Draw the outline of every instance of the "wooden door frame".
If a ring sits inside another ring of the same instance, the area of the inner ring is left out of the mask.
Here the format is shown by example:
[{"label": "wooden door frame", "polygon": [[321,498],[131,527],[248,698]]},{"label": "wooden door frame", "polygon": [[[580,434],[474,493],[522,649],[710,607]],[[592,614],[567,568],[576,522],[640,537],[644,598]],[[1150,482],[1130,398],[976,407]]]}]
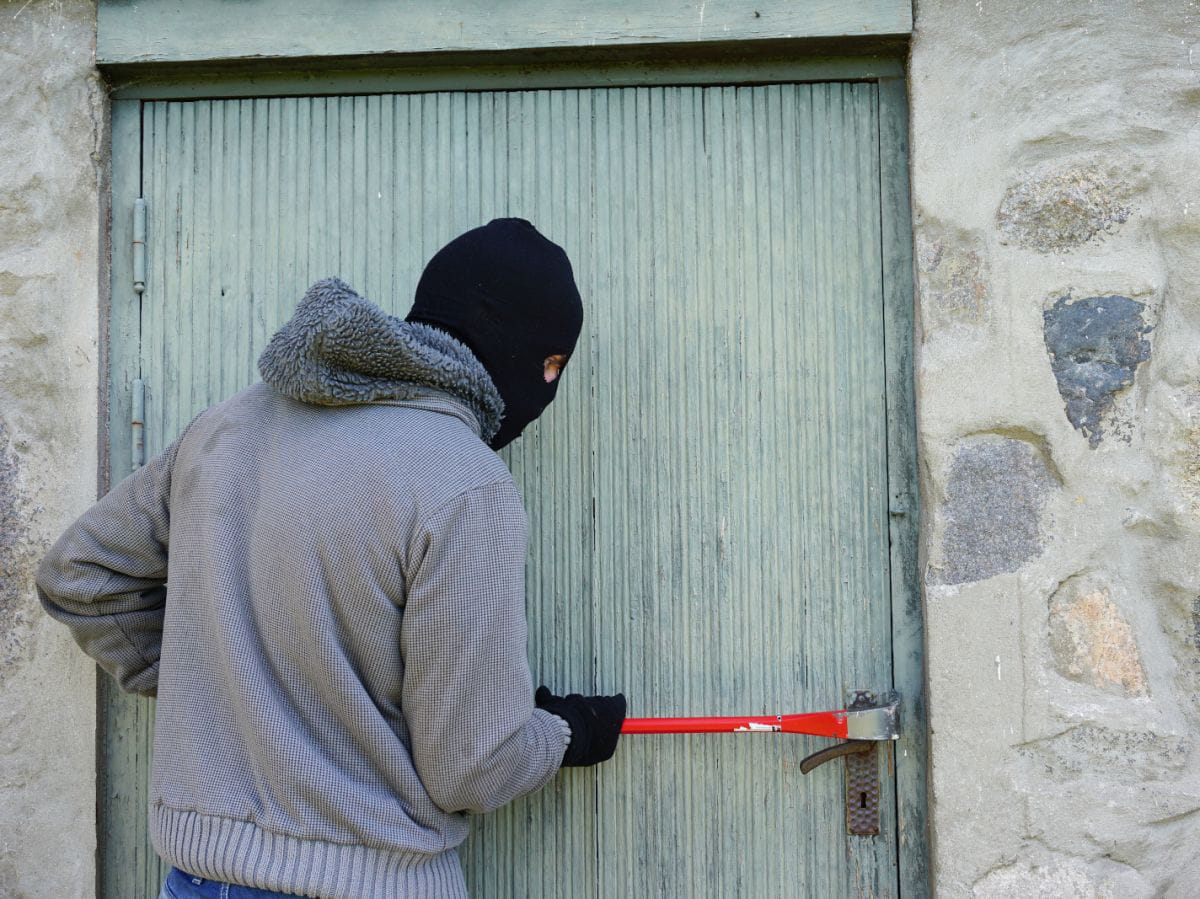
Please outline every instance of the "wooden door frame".
[{"label": "wooden door frame", "polygon": [[[782,82],[873,81],[878,84],[887,429],[889,536],[894,687],[904,695],[904,736],[893,746],[892,767],[895,773],[900,896],[913,899],[930,895],[927,799],[928,746],[925,695],[923,610],[918,567],[918,494],[914,376],[914,283],[908,161],[908,112],[905,73],[906,42],[876,41],[863,52],[829,52],[829,45],[764,46],[765,42],[724,46],[699,53],[693,48],[660,50],[656,59],[630,59],[627,54],[606,54],[604,58],[568,59],[510,51],[439,60],[439,65],[335,66],[328,60],[297,60],[294,64],[210,69],[159,65],[132,70],[126,65],[108,72],[111,94],[111,224],[109,293],[102,299],[106,369],[101,372],[101,471],[107,475],[102,492],[129,473],[132,448],[130,385],[138,370],[139,298],[132,290],[133,199],[142,195],[142,106],[147,100],[502,90],[637,86],[758,84]],[[103,675],[98,679],[97,804],[98,826],[107,794],[104,760],[109,738],[105,711],[112,685]],[[103,871],[105,833],[99,832],[98,889]]]}]

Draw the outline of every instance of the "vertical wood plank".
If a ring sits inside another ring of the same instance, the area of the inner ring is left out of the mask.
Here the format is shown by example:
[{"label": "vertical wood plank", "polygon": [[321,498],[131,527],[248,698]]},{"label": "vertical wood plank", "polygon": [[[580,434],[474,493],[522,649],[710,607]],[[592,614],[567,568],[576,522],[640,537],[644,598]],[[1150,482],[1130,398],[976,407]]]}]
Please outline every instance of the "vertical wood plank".
[{"label": "vertical wood plank", "polygon": [[[575,358],[566,369],[555,404],[504,453],[525,502],[530,524],[530,554],[527,572],[531,666],[536,680],[557,690],[588,691],[594,679],[592,601],[590,589],[592,489],[590,467],[593,439],[587,394],[591,387],[585,364],[590,329],[587,323]],[[588,219],[588,186],[568,179],[578,145],[572,138],[574,126],[564,117],[579,107],[564,96],[554,103],[548,92],[486,97],[487,126],[471,137],[484,168],[478,179],[459,177],[455,187],[471,194],[487,185],[479,222],[454,221],[453,233],[497,216],[518,216],[532,220],[547,236],[565,246],[578,271],[585,277],[591,263],[589,244],[574,240],[569,222]],[[595,827],[594,778],[584,771],[566,771],[545,790],[475,821],[463,855],[472,896],[560,896],[565,888],[580,896],[593,895],[595,880]],[[583,198],[565,216],[558,193]],[[552,179],[559,179],[557,190],[546,189]],[[457,155],[466,161],[467,147]]]},{"label": "vertical wood plank", "polygon": [[[113,151],[111,188],[112,246],[109,322],[108,412],[109,450],[106,488],[117,484],[130,473],[131,444],[130,435],[132,381],[140,375],[139,342],[140,299],[132,290],[132,201],[141,195],[141,127],[142,105],[139,101],[114,101],[111,120]],[[97,890],[105,896],[137,895],[144,881],[138,876],[149,864],[143,831],[140,839],[135,822],[146,817],[144,802],[146,766],[144,752],[146,701],[121,693],[113,679],[99,671],[97,687],[100,724],[97,749],[99,765],[97,813],[101,847],[97,875]]]},{"label": "vertical wood plank", "polygon": [[923,612],[918,563],[919,504],[913,357],[915,326],[911,209],[908,173],[908,112],[906,86],[902,78],[886,78],[879,81],[882,247],[884,273],[888,414],[891,592],[895,688],[904,694],[904,734],[895,746],[900,892],[906,899],[930,896],[927,800],[928,737],[926,722]]},{"label": "vertical wood plank", "polygon": [[[787,196],[773,140],[783,126],[781,90],[721,88],[720,116],[706,116],[722,147],[722,202],[713,205],[711,235],[698,253],[683,252],[699,219],[680,196],[697,190],[694,161],[680,162],[687,105],[673,89],[623,92],[624,115],[606,128],[630,166],[619,178],[628,187],[616,208],[623,240],[608,264],[628,266],[622,286],[602,297],[601,361],[597,378],[598,448],[596,597],[619,608],[597,632],[600,676],[617,671],[639,714],[715,713],[839,703],[846,687],[888,685],[885,464],[879,258],[861,250],[878,241],[877,174],[860,183],[876,151],[857,147],[858,131],[872,130],[873,90],[817,85],[824,115],[812,128],[812,196]],[[600,769],[601,893],[657,894],[670,884],[704,884],[717,895],[775,895],[799,888],[817,895],[894,892],[894,853],[870,841],[852,843],[836,827],[810,827],[843,800],[836,770],[801,781],[794,768],[810,741],[737,743],[718,737],[628,739],[617,759]],[[812,222],[813,253],[794,260],[812,286],[807,295],[789,287],[777,242],[788,215]],[[816,609],[808,620],[816,664],[806,683],[784,675],[812,663],[780,631],[784,604],[801,603],[804,592]],[[707,432],[687,427],[689,393],[706,390]],[[773,341],[778,333],[815,334],[807,357]],[[796,470],[810,472],[824,486],[805,495],[796,488]],[[702,470],[690,464],[688,439],[712,450]],[[693,374],[687,366],[711,342],[711,365]],[[694,827],[706,828],[706,852],[680,852],[695,839]],[[761,855],[773,858],[765,870],[728,862]],[[785,818],[780,790],[801,798]],[[701,258],[709,270],[703,281],[692,273]],[[696,585],[715,584],[690,604]],[[806,532],[806,540],[788,539],[789,527]],[[794,502],[799,521],[781,522]],[[787,414],[802,407],[809,421]]]}]

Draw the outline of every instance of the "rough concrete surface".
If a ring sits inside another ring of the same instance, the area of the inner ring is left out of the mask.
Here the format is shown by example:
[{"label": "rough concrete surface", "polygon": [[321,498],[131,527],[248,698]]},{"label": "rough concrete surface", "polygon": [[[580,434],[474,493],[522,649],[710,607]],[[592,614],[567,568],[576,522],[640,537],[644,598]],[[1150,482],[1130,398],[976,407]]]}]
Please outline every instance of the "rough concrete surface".
[{"label": "rough concrete surface", "polygon": [[0,418],[0,623],[0,671],[8,671],[17,666],[31,644],[31,626],[33,621],[28,602],[28,573],[38,562],[37,544],[31,537],[28,520],[31,503],[23,492],[18,461],[11,449],[11,442],[5,422]]},{"label": "rough concrete surface", "polygon": [[1015,899],[1019,897],[1061,897],[1065,899],[1150,899],[1154,894],[1153,888],[1147,880],[1130,867],[1110,861],[1104,861],[1088,864],[1074,858],[1058,856],[1049,858],[1038,864],[1022,861],[992,871],[973,888],[972,895],[976,899]]},{"label": "rough concrete surface", "polygon": [[[940,897],[1200,896],[1200,552],[1200,56],[1200,2],[1059,0],[918,0],[910,72],[912,173],[920,333],[917,362],[918,420],[925,515],[921,545],[925,561],[935,888]],[[1028,476],[1014,476],[1012,460],[964,464],[981,433],[1007,436],[1039,450],[1057,481],[1046,493],[1038,537],[1029,528]],[[1004,537],[996,532],[999,520],[1026,524]],[[996,519],[998,493],[1007,493],[1010,512]]]},{"label": "rough concrete surface", "polygon": [[95,669],[63,630],[39,611],[33,589],[33,571],[47,544],[95,498],[97,461],[98,286],[100,282],[100,194],[104,155],[105,98],[92,68],[95,12],[92,3],[75,0],[0,2],[0,56],[6,77],[0,82],[0,858],[0,897],[83,897],[94,892],[95,714]]},{"label": "rough concrete surface", "polygon": [[982,240],[977,236],[969,233],[945,234],[932,225],[917,241],[915,259],[921,275],[922,310],[925,315],[924,329],[935,331],[959,323],[978,326],[983,320],[988,308],[987,275],[984,269]]}]

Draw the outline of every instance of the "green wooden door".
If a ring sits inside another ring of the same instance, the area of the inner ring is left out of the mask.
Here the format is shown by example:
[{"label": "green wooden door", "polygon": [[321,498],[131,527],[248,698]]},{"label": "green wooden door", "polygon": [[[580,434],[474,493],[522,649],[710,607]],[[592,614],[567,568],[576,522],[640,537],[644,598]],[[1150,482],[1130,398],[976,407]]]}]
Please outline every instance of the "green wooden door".
[{"label": "green wooden door", "polygon": [[[336,274],[391,312],[405,313],[424,260],[453,235],[497,216],[524,216],[568,250],[587,308],[584,334],[554,406],[507,453],[532,521],[528,605],[534,678],[559,690],[627,693],[631,715],[767,713],[839,707],[850,688],[888,689],[912,674],[894,645],[896,576],[889,510],[889,453],[910,414],[886,360],[900,356],[886,330],[908,314],[889,312],[888,266],[907,277],[887,210],[903,151],[896,138],[903,93],[869,82],[744,86],[654,87],[121,103],[114,116],[114,204],[135,180],[148,209],[146,290],[136,308],[120,306],[126,285],[114,286],[112,392],[116,421],[132,378],[144,381],[146,456],[159,452],[196,412],[256,380],[255,357],[312,280]],[[476,821],[462,855],[475,896],[898,896],[906,829],[917,827],[917,752],[883,753],[882,836],[846,836],[841,762],[803,777],[797,763],[828,740],[759,735],[627,737],[611,764],[563,773],[543,792]],[[145,841],[145,786],[153,708],[105,690],[104,878],[108,897],[153,896],[161,873]],[[129,457],[114,426],[114,476],[126,474]]]}]

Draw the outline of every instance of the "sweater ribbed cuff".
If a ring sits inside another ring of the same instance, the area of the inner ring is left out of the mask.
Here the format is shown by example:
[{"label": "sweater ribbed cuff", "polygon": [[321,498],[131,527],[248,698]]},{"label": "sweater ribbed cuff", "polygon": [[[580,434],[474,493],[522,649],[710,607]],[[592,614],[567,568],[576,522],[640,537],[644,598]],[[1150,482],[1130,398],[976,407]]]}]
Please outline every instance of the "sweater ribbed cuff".
[{"label": "sweater ribbed cuff", "polygon": [[452,850],[437,854],[392,852],[363,846],[338,844],[277,834],[249,822],[175,809],[156,802],[151,808],[152,841],[157,852],[169,863],[195,876],[306,896],[345,899],[404,899],[411,896],[426,899],[466,899],[467,891],[457,853]]},{"label": "sweater ribbed cuff", "polygon": [[535,714],[541,713],[549,718],[551,723],[549,742],[549,749],[552,758],[557,755],[560,763],[571,738],[571,732],[569,724],[557,715],[538,709]]},{"label": "sweater ribbed cuff", "polygon": [[561,769],[561,763],[571,739],[571,730],[567,722],[558,716],[541,709],[534,709],[534,717],[542,725],[539,732],[539,755],[547,760],[548,772],[539,777],[531,789],[540,789]]}]

